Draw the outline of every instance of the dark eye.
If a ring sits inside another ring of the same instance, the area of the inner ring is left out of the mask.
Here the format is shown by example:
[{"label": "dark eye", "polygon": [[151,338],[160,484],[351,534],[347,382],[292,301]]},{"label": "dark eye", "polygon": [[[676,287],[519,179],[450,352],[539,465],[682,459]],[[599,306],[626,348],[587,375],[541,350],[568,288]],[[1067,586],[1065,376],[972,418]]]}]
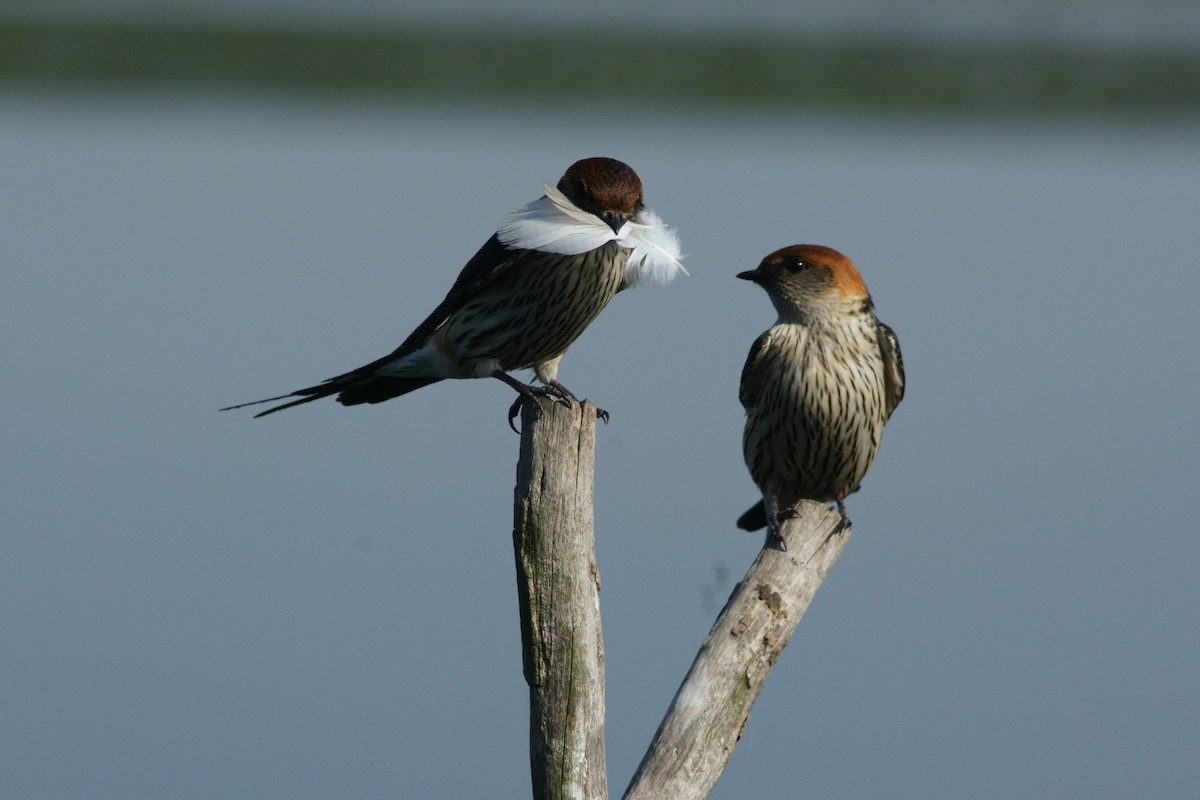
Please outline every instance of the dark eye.
[{"label": "dark eye", "polygon": [[786,269],[790,272],[795,273],[799,272],[805,269],[809,266],[802,258],[796,257],[791,257],[786,260],[785,265]]}]

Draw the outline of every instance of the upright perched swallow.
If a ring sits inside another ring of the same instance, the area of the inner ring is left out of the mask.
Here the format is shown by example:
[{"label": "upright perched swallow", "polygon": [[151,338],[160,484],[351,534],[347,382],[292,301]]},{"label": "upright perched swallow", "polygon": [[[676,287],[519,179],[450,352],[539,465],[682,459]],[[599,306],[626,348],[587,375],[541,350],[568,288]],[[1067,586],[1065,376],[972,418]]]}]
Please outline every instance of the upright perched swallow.
[{"label": "upright perched swallow", "polygon": [[764,499],[739,517],[737,525],[748,531],[768,526],[769,540],[783,546],[779,523],[801,498],[836,503],[842,517],[841,530],[849,525],[843,500],[858,488],[876,454],[884,425],[903,398],[905,377],[900,348],[894,332],[877,318],[866,284],[850,259],[829,247],[796,244],[767,255],[756,269],[736,276],[764,287],[780,318],[754,342],[742,372],[739,397],[746,412],[743,445],[745,462]]},{"label": "upright perched swallow", "polygon": [[[566,350],[618,292],[643,280],[665,284],[683,270],[678,239],[644,203],[642,183],[632,168],[615,159],[599,157],[576,161],[554,186],[545,185],[545,195],[506,216],[492,236],[467,263],[445,298],[393,353],[351,371],[287,395],[231,406],[224,410],[299,397],[255,415],[262,416],[334,394],[342,405],[382,402],[447,378],[499,378],[521,394],[510,412],[510,424],[523,398],[543,393],[568,401],[574,397],[557,379],[558,366]],[[543,387],[532,387],[510,376],[512,370],[532,368]]]}]

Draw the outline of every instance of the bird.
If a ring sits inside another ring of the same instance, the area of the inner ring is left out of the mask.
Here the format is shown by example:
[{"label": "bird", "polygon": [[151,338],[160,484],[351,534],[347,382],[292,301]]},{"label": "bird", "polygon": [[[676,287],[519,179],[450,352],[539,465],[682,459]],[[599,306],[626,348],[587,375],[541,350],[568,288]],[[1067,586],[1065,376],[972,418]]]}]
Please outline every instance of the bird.
[{"label": "bird", "polygon": [[[555,185],[545,184],[545,195],[505,216],[493,234],[467,262],[444,299],[394,351],[359,368],[284,395],[226,407],[222,411],[278,401],[288,401],[256,414],[256,418],[333,395],[345,406],[379,403],[446,379],[495,377],[519,392],[509,412],[510,427],[523,401],[540,394],[568,404],[576,397],[557,380],[558,367],[567,349],[617,293],[640,282],[666,284],[684,270],[678,235],[644,204],[642,180],[630,166],[612,157],[590,157],[572,163]],[[510,371],[531,368],[542,385],[534,387],[511,376]]]},{"label": "bird", "polygon": [[736,275],[763,287],[778,314],[778,321],[754,341],[740,376],[739,398],[746,415],[743,437],[743,458],[763,498],[737,519],[738,528],[751,531],[768,527],[767,544],[785,550],[780,521],[793,515],[798,501],[805,499],[836,503],[841,519],[834,534],[850,526],[844,502],[849,494],[857,490],[876,454],[884,426],[905,395],[905,374],[899,343],[893,330],[877,318],[866,284],[852,261],[835,249],[818,245],[791,245],[767,255],[756,268]]}]

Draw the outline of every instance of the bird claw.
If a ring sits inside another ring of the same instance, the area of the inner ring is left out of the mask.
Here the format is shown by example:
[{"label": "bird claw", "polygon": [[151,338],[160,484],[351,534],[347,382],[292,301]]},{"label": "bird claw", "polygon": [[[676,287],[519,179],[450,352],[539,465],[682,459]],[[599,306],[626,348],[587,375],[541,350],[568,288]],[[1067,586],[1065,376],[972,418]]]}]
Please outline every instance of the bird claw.
[{"label": "bird claw", "polygon": [[[565,387],[554,379],[544,386],[534,386],[523,383],[500,370],[496,370],[492,375],[504,382],[517,391],[518,396],[508,410],[507,419],[509,427],[516,433],[520,433],[515,424],[515,419],[520,412],[524,403],[537,397],[549,397],[553,402],[560,403],[565,407],[571,408],[574,403],[583,404]],[[609,412],[596,407],[596,418],[602,420],[606,425],[609,421]]]},{"label": "bird claw", "polygon": [[777,549],[782,552],[786,552],[788,550],[786,542],[782,535],[782,530],[778,527],[773,527],[769,526],[767,540],[765,544],[765,549]]},{"label": "bird claw", "polygon": [[795,506],[779,509],[777,498],[772,496],[767,505],[767,524],[768,534],[764,548],[774,548],[785,553],[789,549],[782,534],[782,523],[797,516],[798,512]]},{"label": "bird claw", "polygon": [[[561,392],[564,398],[569,398],[573,401],[579,403],[581,407],[587,401],[580,401],[568,390],[555,380],[546,388],[556,391]],[[596,418],[606,424],[608,424],[610,417],[609,413],[605,410],[595,406],[596,412]]]},{"label": "bird claw", "polygon": [[518,395],[517,399],[513,402],[508,411],[507,418],[508,424],[511,430],[519,435],[520,432],[517,428],[514,423],[517,416],[520,412],[522,406],[526,399],[525,395]]},{"label": "bird claw", "polygon": [[843,501],[839,499],[836,502],[837,509],[840,515],[840,519],[838,523],[827,537],[825,541],[829,541],[839,534],[849,531],[851,527],[851,522],[847,514]]},{"label": "bird claw", "polygon": [[547,397],[554,402],[559,403],[570,409],[575,398],[569,391],[557,383],[545,386],[532,386],[520,383],[514,379],[505,380],[518,392],[518,397],[509,408],[507,417],[509,426],[515,433],[520,433],[514,423],[525,402],[540,397]]},{"label": "bird claw", "polygon": [[547,396],[569,408],[573,402],[579,402],[575,396],[564,386],[556,380],[552,380],[543,387],[534,387],[534,391],[543,393]]}]

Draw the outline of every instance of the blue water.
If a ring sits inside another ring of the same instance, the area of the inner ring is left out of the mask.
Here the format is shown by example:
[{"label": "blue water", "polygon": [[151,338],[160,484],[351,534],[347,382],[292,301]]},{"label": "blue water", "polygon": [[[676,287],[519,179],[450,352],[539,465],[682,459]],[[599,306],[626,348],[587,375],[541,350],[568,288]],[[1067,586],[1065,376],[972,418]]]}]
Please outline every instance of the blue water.
[{"label": "blue water", "polygon": [[1193,744],[1200,719],[1194,472],[1200,177],[1200,128],[1193,119],[1166,123],[856,116],[656,115],[651,109],[310,104],[255,97],[7,93],[0,95],[0,417],[0,502],[5,518],[0,577],[1,793],[7,797],[231,798],[528,795],[526,721],[509,538],[515,439],[503,423],[510,391],[493,380],[444,384],[367,410],[322,403],[257,422],[215,408],[304,386],[385,354],[429,311],[505,212],[534,198],[576,158],[599,153],[623,158],[642,175],[648,204],[680,232],[691,276],[665,289],[624,292],[567,354],[559,378],[613,413],[599,434],[596,498],[608,675],[610,784],[619,796],[716,612],[760,545],[731,524],[755,494],[741,461],[737,377],[750,342],[773,318],[765,296],[732,277],[781,245],[807,241],[838,247],[855,260],[904,348],[910,385],[862,491],[850,500],[855,536],[773,672],[714,797],[775,796],[1196,797]]}]

